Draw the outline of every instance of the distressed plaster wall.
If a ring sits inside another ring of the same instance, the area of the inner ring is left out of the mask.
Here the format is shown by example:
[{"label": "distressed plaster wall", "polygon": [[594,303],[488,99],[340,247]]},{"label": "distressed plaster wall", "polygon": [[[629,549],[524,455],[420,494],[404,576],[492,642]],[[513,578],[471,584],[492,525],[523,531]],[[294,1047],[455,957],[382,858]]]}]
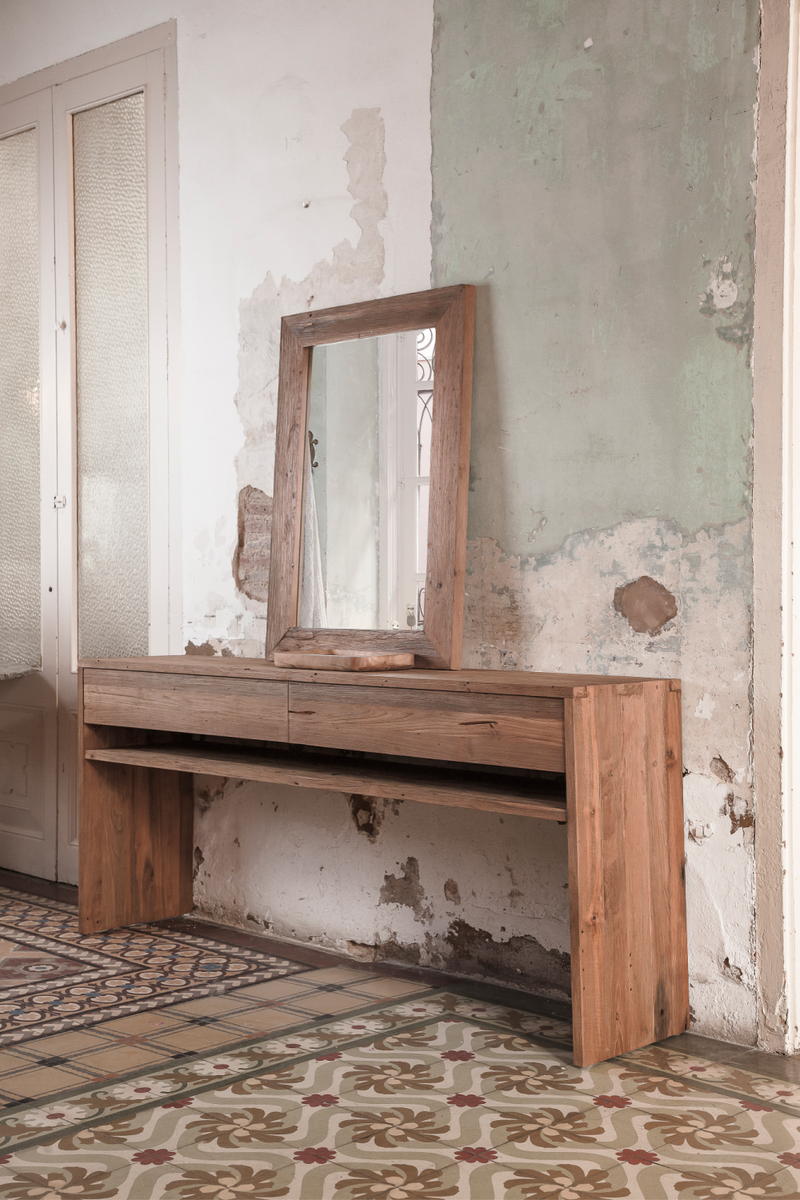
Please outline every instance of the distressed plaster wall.
[{"label": "distressed plaster wall", "polygon": [[[752,396],[750,353],[758,5],[619,0],[601,7],[586,0],[508,0],[501,6],[472,0],[436,0],[433,83],[434,284],[478,283],[466,657],[469,665],[680,675],[684,682],[684,731],[691,1000],[698,1031],[747,1042],[755,1038],[753,848],[750,739],[751,601],[750,449]],[[645,575],[674,597],[673,617],[655,634],[614,608],[615,592]]]}]

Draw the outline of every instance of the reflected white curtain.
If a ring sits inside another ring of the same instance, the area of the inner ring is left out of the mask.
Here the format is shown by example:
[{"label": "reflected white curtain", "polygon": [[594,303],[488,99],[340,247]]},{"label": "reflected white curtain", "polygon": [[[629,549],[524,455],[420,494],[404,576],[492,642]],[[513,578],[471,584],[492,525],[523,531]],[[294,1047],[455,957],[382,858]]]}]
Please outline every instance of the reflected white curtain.
[{"label": "reflected white curtain", "polygon": [[304,512],[304,543],[300,623],[301,628],[324,628],[328,626],[321,554],[321,550],[311,458],[309,454]]}]

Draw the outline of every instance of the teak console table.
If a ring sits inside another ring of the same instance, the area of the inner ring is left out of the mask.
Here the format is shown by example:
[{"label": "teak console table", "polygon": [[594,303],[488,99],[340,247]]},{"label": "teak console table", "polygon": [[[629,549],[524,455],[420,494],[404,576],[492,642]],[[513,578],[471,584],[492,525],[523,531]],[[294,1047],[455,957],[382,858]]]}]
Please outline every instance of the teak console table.
[{"label": "teak console table", "polygon": [[83,933],[170,917],[192,910],[192,772],[198,772],[515,814],[567,823],[575,1063],[585,1066],[685,1030],[688,1020],[679,681],[480,670],[353,674],[279,669],[262,660],[192,657],[85,660],[80,667],[81,735],[80,916]]}]

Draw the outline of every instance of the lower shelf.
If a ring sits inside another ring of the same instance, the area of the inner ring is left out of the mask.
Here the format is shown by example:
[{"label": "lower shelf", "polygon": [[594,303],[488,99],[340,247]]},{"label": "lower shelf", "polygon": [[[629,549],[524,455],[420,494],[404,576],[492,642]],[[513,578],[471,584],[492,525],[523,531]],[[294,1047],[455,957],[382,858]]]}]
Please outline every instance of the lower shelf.
[{"label": "lower shelf", "polygon": [[299,787],[325,789],[392,799],[402,799],[566,822],[566,799],[555,783],[534,784],[510,776],[482,776],[480,772],[406,766],[395,763],[372,763],[317,755],[249,753],[238,748],[234,751],[168,745],[139,746],[86,750],[87,760],[294,785]]}]

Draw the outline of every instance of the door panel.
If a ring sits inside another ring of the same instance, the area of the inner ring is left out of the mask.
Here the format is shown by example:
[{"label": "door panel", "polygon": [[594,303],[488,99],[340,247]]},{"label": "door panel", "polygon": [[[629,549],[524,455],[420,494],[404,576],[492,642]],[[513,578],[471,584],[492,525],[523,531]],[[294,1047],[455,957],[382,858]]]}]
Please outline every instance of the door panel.
[{"label": "door panel", "polygon": [[48,95],[40,93],[0,106],[0,660],[31,668],[27,677],[0,681],[0,866],[51,879],[56,875],[56,644],[57,584],[55,566],[57,523],[53,502],[56,480],[56,447],[54,414],[53,199],[51,110]]}]

